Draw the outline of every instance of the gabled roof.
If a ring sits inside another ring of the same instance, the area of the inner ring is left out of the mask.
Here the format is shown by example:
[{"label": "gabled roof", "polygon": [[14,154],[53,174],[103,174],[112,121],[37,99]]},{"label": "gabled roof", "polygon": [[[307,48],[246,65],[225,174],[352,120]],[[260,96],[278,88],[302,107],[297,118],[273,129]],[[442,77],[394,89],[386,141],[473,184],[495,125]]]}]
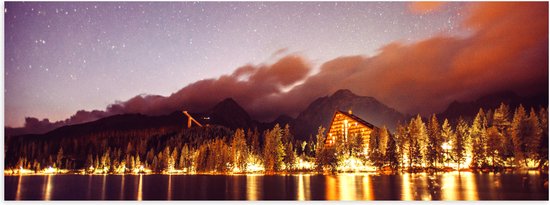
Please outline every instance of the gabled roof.
[{"label": "gabled roof", "polygon": [[375,126],[354,115],[340,110],[337,110],[336,113],[340,113],[350,118],[351,118],[356,121],[372,129],[376,128],[375,127]]}]

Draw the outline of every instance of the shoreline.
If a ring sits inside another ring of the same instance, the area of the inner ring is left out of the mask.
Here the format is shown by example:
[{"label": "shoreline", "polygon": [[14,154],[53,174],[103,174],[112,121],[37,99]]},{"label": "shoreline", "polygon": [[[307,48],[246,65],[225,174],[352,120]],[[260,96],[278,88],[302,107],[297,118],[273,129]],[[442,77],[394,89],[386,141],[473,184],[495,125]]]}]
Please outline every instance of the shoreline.
[{"label": "shoreline", "polygon": [[368,171],[346,172],[329,172],[307,171],[285,172],[266,173],[262,172],[238,173],[215,173],[211,172],[191,173],[158,173],[154,172],[142,173],[94,173],[70,172],[72,171],[61,173],[28,173],[22,174],[16,173],[16,174],[4,172],[4,176],[38,176],[61,175],[103,176],[109,175],[113,176],[118,175],[131,175],[135,176],[144,175],[174,175],[217,176],[236,176],[243,175],[248,176],[252,175],[271,176],[303,175],[326,175],[324,176],[347,174],[359,174],[382,175],[392,175],[415,174],[419,174],[436,175],[448,173],[463,173],[486,174],[490,173],[519,174],[530,174],[534,172],[538,174],[544,174],[548,175],[548,171],[543,171],[536,169],[522,169],[524,170],[502,171],[482,171],[464,170],[458,171],[456,170],[448,171],[428,172],[430,171],[415,172],[399,171],[395,173],[389,173],[381,171]]}]

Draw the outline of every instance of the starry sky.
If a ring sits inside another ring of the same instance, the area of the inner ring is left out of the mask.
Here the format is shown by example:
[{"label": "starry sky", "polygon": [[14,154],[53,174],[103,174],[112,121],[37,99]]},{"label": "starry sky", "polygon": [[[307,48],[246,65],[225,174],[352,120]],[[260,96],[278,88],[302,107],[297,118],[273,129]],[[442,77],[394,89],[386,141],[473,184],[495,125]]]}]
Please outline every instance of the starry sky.
[{"label": "starry sky", "polygon": [[[80,110],[112,111],[112,105],[124,105],[129,102],[153,100],[155,106],[166,101],[174,102],[178,95],[191,96],[192,87],[234,76],[237,82],[249,81],[263,70],[275,70],[277,65],[284,64],[288,60],[285,76],[294,76],[294,63],[305,66],[304,72],[298,73],[296,78],[275,88],[276,92],[262,99],[266,101],[273,101],[273,95],[297,93],[307,82],[315,79],[333,61],[348,56],[360,56],[362,64],[373,61],[392,48],[420,46],[421,42],[427,42],[431,39],[442,39],[457,41],[457,51],[467,44],[480,29],[475,26],[465,26],[476,14],[468,3],[348,2],[161,2],[24,2],[6,2],[4,6],[5,40],[4,72],[5,116],[5,126],[18,127],[25,125],[25,117],[46,118],[53,122],[67,119]],[[218,96],[210,101],[233,97],[255,116],[267,119],[275,114],[261,114],[262,110],[257,106],[263,102],[252,102],[251,97],[236,91],[229,91]],[[381,95],[348,86],[344,83],[339,88],[349,88],[356,93],[378,97],[400,111],[414,112],[416,107],[404,108]],[[298,102],[295,109],[281,105],[280,113],[294,114],[315,97],[321,97],[338,88],[334,87]],[[548,11],[544,10],[538,13],[547,19]],[[149,114],[148,110],[138,109],[134,111]],[[240,75],[244,68],[249,68],[246,75]],[[400,99],[406,98],[411,93],[405,93]],[[207,101],[199,101],[194,104],[200,104]]]}]

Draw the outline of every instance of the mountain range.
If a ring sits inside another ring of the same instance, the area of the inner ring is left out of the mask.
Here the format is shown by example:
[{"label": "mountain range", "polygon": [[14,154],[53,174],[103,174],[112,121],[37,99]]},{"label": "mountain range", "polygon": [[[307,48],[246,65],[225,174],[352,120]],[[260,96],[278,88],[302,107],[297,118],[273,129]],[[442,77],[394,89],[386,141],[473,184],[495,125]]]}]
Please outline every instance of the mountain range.
[{"label": "mountain range", "polygon": [[[319,126],[328,127],[335,110],[350,111],[355,115],[376,126],[380,127],[384,126],[393,131],[399,122],[403,123],[410,119],[411,115],[401,113],[372,97],[357,95],[348,90],[339,90],[329,96],[321,97],[313,101],[306,109],[299,113],[296,119],[283,114],[271,122],[260,122],[251,118],[249,114],[235,100],[228,98],[220,102],[206,112],[196,113],[190,112],[191,116],[202,124],[219,125],[232,129],[241,128],[257,128],[261,131],[272,128],[276,124],[284,125],[289,124],[296,139],[307,140],[310,135],[315,135]],[[96,132],[159,129],[175,130],[187,127],[187,117],[180,111],[175,111],[167,115],[157,116],[148,116],[140,114],[123,114],[106,117],[95,121],[74,125],[64,126],[42,134],[32,134],[32,136],[52,137],[77,136]],[[438,114],[438,119],[448,118],[452,123],[460,116],[470,119],[476,114],[479,108],[490,109],[497,107],[502,102],[514,107],[521,104],[528,108],[548,105],[548,94],[543,94],[532,97],[521,97],[511,92],[503,92],[484,96],[473,102],[452,102],[445,111]],[[17,135],[11,135],[6,129],[6,136],[11,138]]]}]

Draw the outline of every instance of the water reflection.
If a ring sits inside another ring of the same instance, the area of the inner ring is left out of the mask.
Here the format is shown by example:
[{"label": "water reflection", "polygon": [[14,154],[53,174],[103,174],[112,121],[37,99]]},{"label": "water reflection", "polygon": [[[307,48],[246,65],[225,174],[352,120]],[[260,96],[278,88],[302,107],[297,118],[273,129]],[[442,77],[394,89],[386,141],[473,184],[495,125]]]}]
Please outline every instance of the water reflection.
[{"label": "water reflection", "polygon": [[423,201],[427,201],[432,200],[432,194],[434,194],[433,180],[435,180],[435,176],[431,175],[429,176],[428,177],[426,173],[416,174],[417,181],[419,179],[421,184],[420,187],[416,187],[416,189],[420,188],[421,194],[421,198]]},{"label": "water reflection", "polygon": [[89,199],[91,198],[92,186],[92,175],[89,175],[88,180],[88,186],[87,190],[88,190],[87,194],[87,198]]},{"label": "water reflection", "polygon": [[171,173],[168,177],[168,191],[167,196],[168,200],[171,200],[172,198],[172,185],[171,178],[172,180],[172,176]]},{"label": "water reflection", "polygon": [[258,200],[262,198],[260,190],[262,186],[262,181],[261,183],[260,177],[262,177],[262,175],[247,175],[246,178],[246,184],[247,200]]},{"label": "water reflection", "polygon": [[458,200],[459,198],[458,194],[459,190],[456,184],[457,178],[456,174],[453,172],[449,172],[451,173],[446,173],[442,174],[442,182],[441,187],[442,199],[445,200]]},{"label": "water reflection", "polygon": [[338,176],[338,184],[340,196],[339,200],[355,200],[357,199],[355,190],[354,189],[356,188],[355,183],[356,181],[354,175],[347,174],[343,174]]},{"label": "water reflection", "polygon": [[339,198],[338,192],[339,194],[337,183],[337,179],[333,176],[326,176],[326,199],[329,200],[338,200]]},{"label": "water reflection", "polygon": [[[354,174],[320,175],[303,174],[267,176],[262,175],[230,176],[159,175],[98,175],[55,175],[33,176],[5,176],[5,196],[7,200],[26,200],[30,199],[57,200],[89,199],[94,200],[119,200],[123,199],[144,200],[152,199],[161,200],[186,199],[196,200],[203,199],[240,199],[255,200],[270,199],[303,200],[323,199],[332,200],[466,200],[530,199],[548,200],[548,188],[543,185],[549,175],[528,173],[514,174],[501,173],[493,174],[475,174],[468,172],[449,172],[432,175],[426,174],[381,175],[373,174]],[[143,179],[153,181],[145,186]]]},{"label": "water reflection", "polygon": [[408,200],[406,201],[414,200],[411,189],[412,189],[411,181],[411,177],[409,173],[406,173],[402,175],[402,190],[401,200]]},{"label": "water reflection", "polygon": [[19,178],[18,181],[17,189],[16,194],[16,198],[14,199],[18,200],[21,200],[21,192],[22,180],[23,176],[21,175],[17,178]]},{"label": "water reflection", "polygon": [[367,175],[362,177],[363,189],[363,200],[374,200],[374,191],[372,185],[372,181],[371,183],[372,177],[371,179],[370,175]]},{"label": "water reflection", "polygon": [[105,174],[103,175],[102,184],[102,194],[101,199],[104,200],[106,195],[106,181],[107,175]]},{"label": "water reflection", "polygon": [[465,200],[478,200],[478,194],[475,176],[474,174],[469,172],[464,172],[466,173],[461,173],[458,177],[462,179],[462,178],[466,179],[464,180],[465,182],[464,184],[466,189],[462,190],[465,194],[466,197]]},{"label": "water reflection", "polygon": [[143,175],[141,174],[139,174],[138,190],[137,195],[137,200],[140,201],[142,200],[142,181]]},{"label": "water reflection", "polygon": [[307,200],[311,200],[310,183],[310,175],[308,174],[302,174],[298,175],[298,183],[297,187],[298,187],[297,199],[301,201]]},{"label": "water reflection", "polygon": [[54,177],[51,175],[47,175],[46,177],[46,181],[44,191],[44,200],[46,200],[47,201],[51,199],[52,186],[53,186],[51,181],[53,180],[50,178]]},{"label": "water reflection", "polygon": [[121,175],[121,185],[120,194],[120,198],[121,200],[124,199],[124,190],[125,182],[124,184],[125,179],[125,175]]}]

